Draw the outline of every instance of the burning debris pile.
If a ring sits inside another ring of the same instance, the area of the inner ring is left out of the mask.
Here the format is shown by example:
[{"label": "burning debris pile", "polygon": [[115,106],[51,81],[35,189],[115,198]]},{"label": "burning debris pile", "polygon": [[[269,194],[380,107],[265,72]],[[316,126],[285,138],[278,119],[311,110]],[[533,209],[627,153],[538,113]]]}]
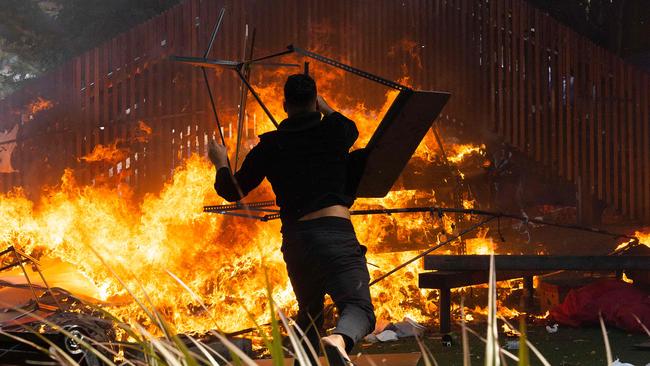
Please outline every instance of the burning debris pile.
[{"label": "burning debris pile", "polygon": [[[48,187],[39,201],[30,201],[20,189],[0,197],[0,242],[16,246],[44,261],[44,274],[52,279],[52,285],[100,300],[116,316],[129,322],[148,322],[126,290],[141,298],[146,295],[178,332],[203,332],[217,328],[229,332],[252,326],[246,312],[251,312],[258,323],[266,323],[268,314],[263,278],[266,272],[274,288],[273,298],[290,314],[297,311],[280,252],[279,222],[257,223],[244,219],[208,215],[202,212],[203,205],[221,203],[213,190],[214,170],[204,157],[193,155],[178,169],[160,192],[148,194],[140,201],[105,181],[91,186],[77,184],[74,170],[67,170],[56,187]],[[361,242],[368,246],[371,275],[378,276],[413,255],[413,251],[437,242],[444,231],[453,232],[453,219],[446,216],[439,218],[424,213],[395,216],[354,217],[354,221]],[[430,321],[436,312],[432,293],[417,288],[418,264],[412,264],[399,275],[372,288],[379,318],[398,320],[407,317],[420,321]],[[429,189],[396,190],[383,199],[359,199],[356,204],[358,208],[440,204],[433,181]],[[383,106],[373,109],[362,104],[341,108],[342,112],[357,122],[362,135],[358,145],[362,147],[396,94],[389,93]],[[275,74],[266,80],[260,90],[274,113],[280,115],[281,107],[276,97],[284,74]],[[83,161],[104,161],[109,165],[117,163],[113,155],[120,153],[120,141],[98,148]],[[415,154],[419,159],[432,162],[440,158],[433,135],[429,133]],[[176,275],[198,294],[213,314],[205,314],[193,298],[169,275]],[[480,147],[473,146],[449,147],[455,162],[479,153]],[[337,74],[323,73],[319,81],[321,92],[327,96],[336,80]],[[250,200],[271,199],[270,185],[263,185]],[[492,245],[490,240],[478,237],[476,248]],[[258,123],[257,134],[271,126],[267,123]],[[349,105],[332,94],[332,99],[342,106]],[[248,115],[254,117],[261,111],[251,108]],[[146,136],[152,133],[149,128],[141,128]],[[401,245],[402,252],[390,253]]]}]

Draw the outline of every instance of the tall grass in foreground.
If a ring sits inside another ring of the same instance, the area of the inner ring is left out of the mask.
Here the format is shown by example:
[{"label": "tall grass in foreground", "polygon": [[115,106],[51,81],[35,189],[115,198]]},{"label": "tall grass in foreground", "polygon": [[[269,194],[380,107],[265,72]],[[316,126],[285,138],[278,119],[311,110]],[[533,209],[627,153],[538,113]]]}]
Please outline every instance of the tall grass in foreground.
[{"label": "tall grass in foreground", "polygon": [[[103,263],[118,280],[163,336],[158,338],[141,326],[132,327],[100,309],[105,316],[109,318],[134,341],[132,347],[140,356],[128,360],[123,349],[119,349],[113,344],[102,342],[71,332],[32,313],[30,315],[52,328],[60,332],[86,350],[84,359],[76,360],[65,351],[35,330],[25,326],[25,330],[39,337],[48,347],[43,347],[9,333],[0,330],[0,334],[39,350],[62,365],[71,366],[91,365],[126,366],[201,366],[242,365],[251,366],[258,365],[219,330],[209,332],[226,347],[229,353],[228,359],[200,341],[188,335],[185,336],[196,350],[191,350],[181,338],[175,334],[170,326],[153,306],[143,288],[143,299],[139,299],[134,294],[108,265]],[[487,333],[485,338],[467,326],[461,304],[461,331],[464,366],[470,366],[471,362],[468,334],[472,334],[485,343],[485,366],[498,366],[507,363],[505,358],[509,358],[521,366],[530,366],[528,350],[532,351],[539,361],[545,366],[551,365],[533,344],[526,337],[525,321],[520,318],[519,339],[520,348],[517,356],[499,346],[497,321],[500,320],[515,330],[506,319],[497,316],[496,291],[496,273],[493,255],[490,260]],[[271,296],[273,290],[266,276],[266,288],[268,296],[271,321],[270,334],[249,315],[271,356],[273,365],[280,366],[285,365],[285,354],[289,354],[305,366],[322,366],[316,351],[308,344],[303,346],[304,333],[278,309]],[[422,353],[422,363],[426,366],[439,366],[431,350],[416,336],[416,341]],[[205,310],[206,314],[212,314],[196,293],[176,275],[168,271],[166,272]],[[608,366],[612,363],[611,353],[604,323],[601,316],[601,326],[603,333]],[[281,322],[293,351],[286,349],[283,345],[283,338],[280,327]],[[311,362],[309,355],[315,360],[315,364]],[[325,358],[325,365],[329,366],[329,362]],[[212,318],[213,324],[217,324],[216,319]]]}]

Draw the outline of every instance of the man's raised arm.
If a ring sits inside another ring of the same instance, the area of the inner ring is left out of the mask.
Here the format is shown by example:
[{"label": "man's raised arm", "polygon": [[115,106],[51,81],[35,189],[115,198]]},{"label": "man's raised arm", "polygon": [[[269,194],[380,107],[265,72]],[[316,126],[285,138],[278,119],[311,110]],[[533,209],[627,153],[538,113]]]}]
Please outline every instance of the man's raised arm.
[{"label": "man's raised arm", "polygon": [[229,168],[226,147],[212,140],[209,144],[208,156],[217,170],[214,187],[217,193],[229,202],[234,202],[242,199],[253,189],[257,187],[263,180],[265,176],[265,167],[264,156],[258,143],[249,153],[245,159],[240,170],[233,175]]},{"label": "man's raised arm", "polygon": [[355,123],[340,113],[336,111],[326,102],[322,96],[318,95],[317,98],[317,106],[318,110],[322,113],[325,118],[335,119],[337,124],[339,124],[342,129],[346,144],[349,149],[352,146],[358,137],[359,133]]}]

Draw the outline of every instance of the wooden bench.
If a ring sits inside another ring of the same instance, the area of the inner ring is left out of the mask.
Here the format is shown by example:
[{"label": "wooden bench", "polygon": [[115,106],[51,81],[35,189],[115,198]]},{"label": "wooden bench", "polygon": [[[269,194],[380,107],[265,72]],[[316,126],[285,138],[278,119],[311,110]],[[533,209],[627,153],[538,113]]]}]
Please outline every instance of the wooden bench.
[{"label": "wooden bench", "polygon": [[[495,255],[495,267],[498,281],[522,278],[529,295],[533,295],[533,276],[559,270],[594,271],[650,270],[650,256],[548,256],[526,255]],[[438,289],[440,293],[439,307],[440,333],[447,333],[451,332],[451,289],[461,287],[487,283],[489,279],[489,255],[429,255],[424,257],[424,269],[432,272],[419,273],[419,287],[426,289]]]}]

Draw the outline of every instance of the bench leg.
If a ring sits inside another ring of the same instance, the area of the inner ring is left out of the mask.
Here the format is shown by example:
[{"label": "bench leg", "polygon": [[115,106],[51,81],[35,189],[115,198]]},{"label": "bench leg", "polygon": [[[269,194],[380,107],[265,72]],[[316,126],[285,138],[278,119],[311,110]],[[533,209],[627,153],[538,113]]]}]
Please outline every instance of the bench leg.
[{"label": "bench leg", "polygon": [[525,296],[525,300],[524,300],[526,309],[527,308],[532,307],[534,303],[534,285],[533,276],[527,276],[523,278],[524,284]]},{"label": "bench leg", "polygon": [[439,311],[440,333],[445,334],[451,332],[451,292],[449,288],[440,288]]}]

